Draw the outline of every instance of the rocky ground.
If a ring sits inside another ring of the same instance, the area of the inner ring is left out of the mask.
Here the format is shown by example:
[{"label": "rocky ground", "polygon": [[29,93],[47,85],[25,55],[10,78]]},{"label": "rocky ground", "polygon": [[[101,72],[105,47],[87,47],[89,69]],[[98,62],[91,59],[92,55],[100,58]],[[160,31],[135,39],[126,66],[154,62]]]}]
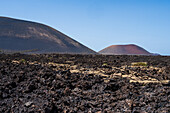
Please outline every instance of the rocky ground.
[{"label": "rocky ground", "polygon": [[[9,55],[1,54],[0,57],[0,113],[35,113],[39,112],[42,113],[54,113],[61,112],[68,113],[72,112],[99,113],[162,113],[166,113],[170,112],[170,56],[115,56],[93,55],[64,55],[59,54],[39,55],[29,55],[15,54]],[[145,62],[142,65],[141,62]]]}]

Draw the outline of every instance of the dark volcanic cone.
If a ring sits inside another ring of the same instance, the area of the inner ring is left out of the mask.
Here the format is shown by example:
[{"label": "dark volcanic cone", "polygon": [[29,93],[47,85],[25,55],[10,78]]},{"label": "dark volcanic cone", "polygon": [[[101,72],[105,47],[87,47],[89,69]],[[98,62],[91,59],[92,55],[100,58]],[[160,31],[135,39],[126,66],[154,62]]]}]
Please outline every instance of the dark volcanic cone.
[{"label": "dark volcanic cone", "polygon": [[113,45],[106,48],[98,52],[101,54],[114,55],[153,55],[141,47],[138,46],[133,44],[128,44],[130,45]]},{"label": "dark volcanic cone", "polygon": [[1,50],[10,51],[27,51],[35,53],[57,53],[55,52],[62,53],[78,53],[83,54],[81,53],[89,54],[93,54],[97,53],[69,37],[62,33],[46,25],[41,24],[33,22],[26,21],[15,19],[3,17],[0,17],[0,48]]}]

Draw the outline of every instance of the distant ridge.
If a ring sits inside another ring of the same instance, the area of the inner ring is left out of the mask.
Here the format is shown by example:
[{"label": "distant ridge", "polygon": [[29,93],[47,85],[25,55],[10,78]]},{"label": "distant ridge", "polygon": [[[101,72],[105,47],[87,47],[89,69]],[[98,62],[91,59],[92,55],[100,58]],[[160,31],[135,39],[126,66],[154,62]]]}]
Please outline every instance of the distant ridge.
[{"label": "distant ridge", "polygon": [[31,53],[67,53],[86,54],[96,54],[96,52],[92,50],[80,43],[71,38],[64,34],[46,25],[34,22],[27,21],[23,20],[16,19],[5,17],[0,17],[0,50],[9,51],[15,51],[13,52],[19,51],[23,51]]},{"label": "distant ridge", "polygon": [[151,53],[141,47],[138,46],[134,44],[131,44],[127,45],[113,45],[103,49],[104,50],[99,51],[100,54],[115,55],[153,55]]}]

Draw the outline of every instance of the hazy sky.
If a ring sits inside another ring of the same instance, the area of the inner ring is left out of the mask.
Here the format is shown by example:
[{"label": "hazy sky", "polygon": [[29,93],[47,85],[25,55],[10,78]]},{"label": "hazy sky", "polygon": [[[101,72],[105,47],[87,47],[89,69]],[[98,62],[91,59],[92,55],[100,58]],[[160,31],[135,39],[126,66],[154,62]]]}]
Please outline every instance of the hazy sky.
[{"label": "hazy sky", "polygon": [[170,55],[170,0],[0,0],[0,16],[12,17],[20,19],[29,20],[46,24],[53,27],[94,50],[98,51],[108,46],[118,44],[135,44],[139,45],[143,47],[149,51],[166,55]]}]

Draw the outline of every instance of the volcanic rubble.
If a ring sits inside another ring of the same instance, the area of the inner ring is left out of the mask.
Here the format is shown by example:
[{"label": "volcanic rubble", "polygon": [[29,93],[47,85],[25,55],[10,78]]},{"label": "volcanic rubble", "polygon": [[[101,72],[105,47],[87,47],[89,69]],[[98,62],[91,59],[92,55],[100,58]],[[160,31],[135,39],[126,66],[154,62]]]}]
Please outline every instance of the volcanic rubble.
[{"label": "volcanic rubble", "polygon": [[[74,112],[97,113],[110,113],[114,112],[119,113],[148,113],[146,112],[155,113],[166,113],[170,112],[170,57],[166,56],[117,56],[93,55],[79,55],[57,54],[29,55],[15,54],[1,54],[0,57],[0,113],[27,113],[25,112],[32,113],[36,112],[45,113],[56,113],[60,112],[67,113]],[[131,62],[147,62],[147,66],[132,66]]]}]

